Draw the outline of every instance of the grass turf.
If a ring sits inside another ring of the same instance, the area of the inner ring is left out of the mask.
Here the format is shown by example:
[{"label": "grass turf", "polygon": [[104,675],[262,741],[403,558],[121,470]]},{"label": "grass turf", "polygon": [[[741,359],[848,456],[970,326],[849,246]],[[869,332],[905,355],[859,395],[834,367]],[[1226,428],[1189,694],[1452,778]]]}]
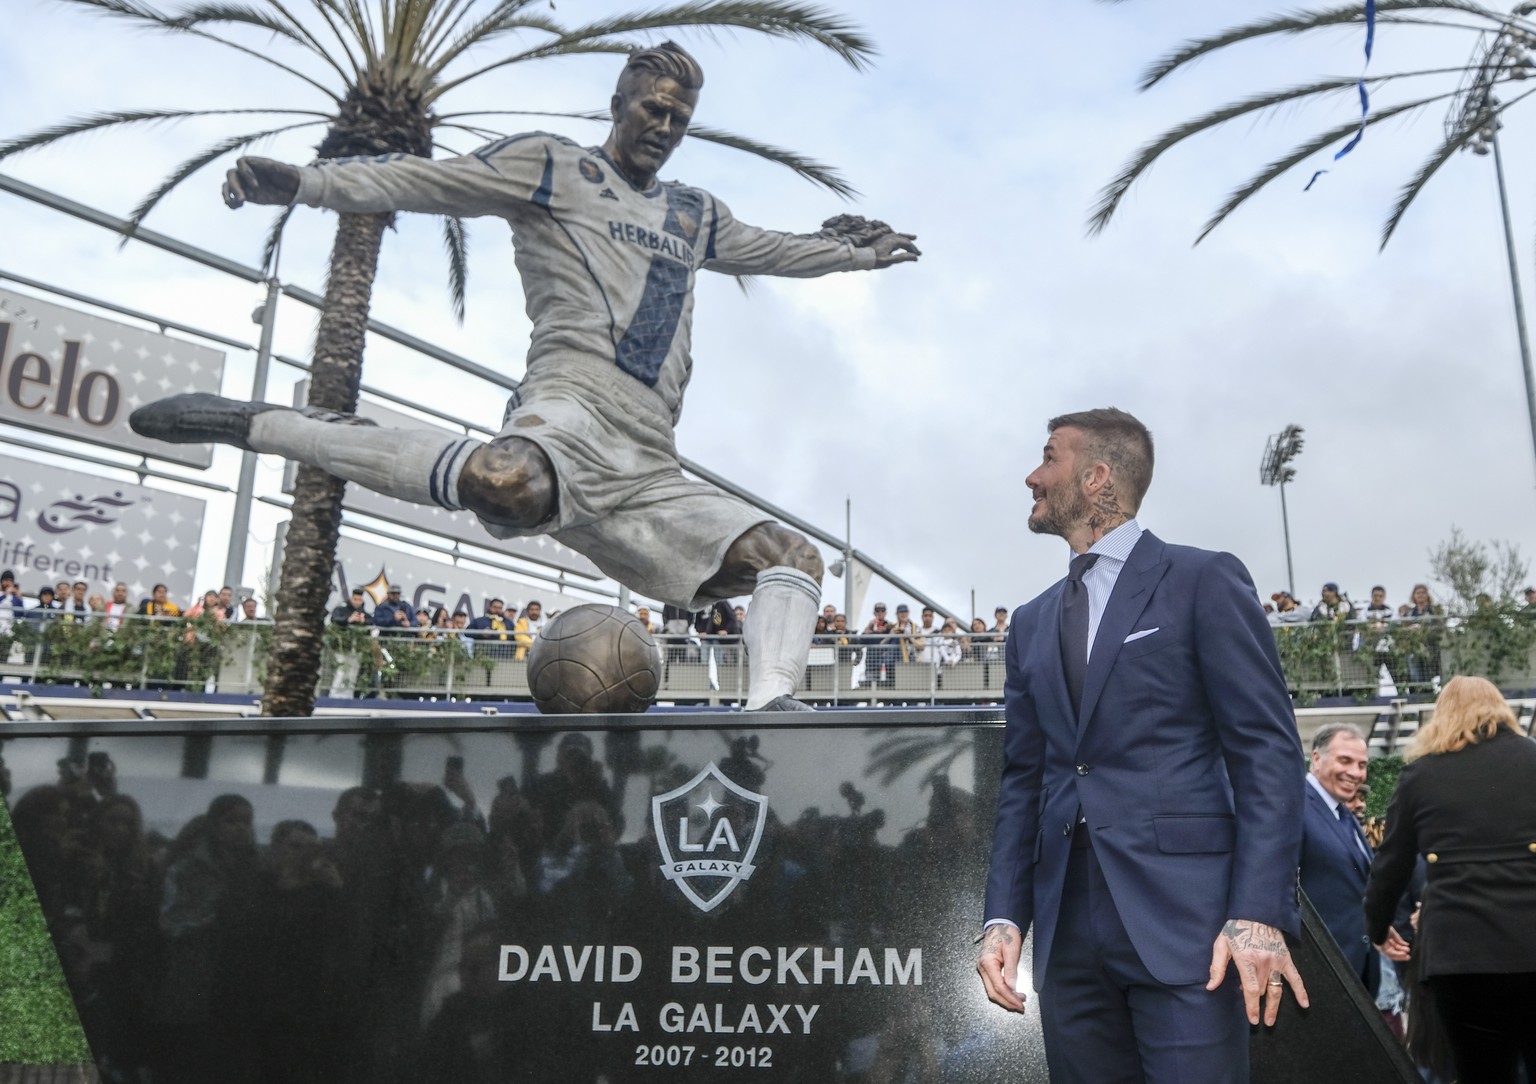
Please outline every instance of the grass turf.
[{"label": "grass turf", "polygon": [[0,800],[0,1064],[49,1065],[85,1063],[90,1060],[89,1050],[21,853],[14,837],[7,805]]}]

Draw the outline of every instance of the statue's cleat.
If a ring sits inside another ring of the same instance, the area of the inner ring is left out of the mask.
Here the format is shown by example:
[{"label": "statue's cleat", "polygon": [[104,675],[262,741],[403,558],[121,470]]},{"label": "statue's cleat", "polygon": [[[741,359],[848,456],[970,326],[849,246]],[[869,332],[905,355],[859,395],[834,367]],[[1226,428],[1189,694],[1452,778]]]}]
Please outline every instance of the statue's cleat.
[{"label": "statue's cleat", "polygon": [[[235,400],[209,393],[187,393],[162,399],[135,410],[129,418],[131,428],[140,435],[172,443],[224,443],[246,451],[254,451],[249,442],[251,420],[265,411],[293,409],[266,403]],[[297,412],[318,421],[337,424],[376,425],[373,421],[353,415],[305,406]]]},{"label": "statue's cleat", "polygon": [[769,701],[757,710],[762,711],[780,711],[813,712],[814,708],[788,694],[782,694]]},{"label": "statue's cleat", "polygon": [[248,443],[251,420],[258,413],[282,408],[272,404],[234,400],[209,393],[187,393],[164,398],[140,407],[129,416],[130,427],[139,435],[171,443],[223,443],[248,451],[253,450]]}]

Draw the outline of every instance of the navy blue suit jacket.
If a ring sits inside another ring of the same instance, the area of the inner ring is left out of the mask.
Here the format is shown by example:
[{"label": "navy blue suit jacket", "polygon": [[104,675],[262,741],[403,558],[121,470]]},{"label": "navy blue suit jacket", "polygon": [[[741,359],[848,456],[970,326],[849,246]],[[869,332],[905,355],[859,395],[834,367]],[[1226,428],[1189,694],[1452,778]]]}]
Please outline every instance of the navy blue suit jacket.
[{"label": "navy blue suit jacket", "polygon": [[1007,636],[1004,757],[984,916],[1034,928],[1034,987],[1039,990],[1056,931],[1074,821],[1080,808],[1117,909],[1149,972],[1166,985],[1206,981],[1213,943],[1227,918],[1250,919],[1299,935],[1297,876],[1302,810],[1301,747],[1271,631],[1245,568],[1232,555],[1167,544],[1145,531],[1124,566],[1103,614],[1087,669],[1080,713],[1074,720],[1061,660],[1059,582],[1016,612]]},{"label": "navy blue suit jacket", "polygon": [[1379,987],[1379,955],[1367,940],[1363,907],[1370,863],[1354,841],[1354,816],[1346,810],[1348,821],[1342,824],[1323,798],[1304,780],[1305,803],[1304,832],[1300,863],[1300,884],[1342,952],[1374,997]]}]

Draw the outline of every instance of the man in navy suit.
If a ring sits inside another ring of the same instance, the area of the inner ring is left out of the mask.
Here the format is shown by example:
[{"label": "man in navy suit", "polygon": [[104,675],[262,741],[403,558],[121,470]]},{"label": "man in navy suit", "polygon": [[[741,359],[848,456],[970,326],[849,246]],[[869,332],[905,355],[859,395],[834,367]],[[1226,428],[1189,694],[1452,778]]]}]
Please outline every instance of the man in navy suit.
[{"label": "man in navy suit", "polygon": [[1232,555],[1165,544],[1134,519],[1153,474],[1152,436],[1131,414],[1107,408],[1053,418],[1042,464],[1025,480],[1033,496],[1030,530],[1062,536],[1073,550],[1069,575],[1016,612],[1007,636],[1004,757],[978,967],[991,1001],[1021,1013],[1016,971],[1024,933],[1034,926],[1033,985],[1040,995],[1043,1033],[1053,1082],[1210,1084],[1248,1081],[1248,1024],[1273,1023],[1287,982],[1302,1006],[1307,996],[1282,935],[1300,933],[1297,879],[1302,810],[1301,749],[1274,642],[1251,580]]},{"label": "man in navy suit", "polygon": [[1312,742],[1311,769],[1307,777],[1303,841],[1300,864],[1300,884],[1337,944],[1373,997],[1379,992],[1380,958],[1366,936],[1363,903],[1373,853],[1349,805],[1366,780],[1368,751],[1363,734],[1354,725],[1339,723],[1320,727]]}]

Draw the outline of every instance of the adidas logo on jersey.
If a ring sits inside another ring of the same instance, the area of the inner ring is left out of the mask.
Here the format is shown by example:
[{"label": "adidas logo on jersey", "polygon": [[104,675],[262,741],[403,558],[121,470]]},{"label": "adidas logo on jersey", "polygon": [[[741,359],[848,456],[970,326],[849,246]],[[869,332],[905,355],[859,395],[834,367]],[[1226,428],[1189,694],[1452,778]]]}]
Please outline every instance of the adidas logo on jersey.
[{"label": "adidas logo on jersey", "polygon": [[605,188],[599,193],[599,197],[617,201],[618,198],[611,188]]}]

